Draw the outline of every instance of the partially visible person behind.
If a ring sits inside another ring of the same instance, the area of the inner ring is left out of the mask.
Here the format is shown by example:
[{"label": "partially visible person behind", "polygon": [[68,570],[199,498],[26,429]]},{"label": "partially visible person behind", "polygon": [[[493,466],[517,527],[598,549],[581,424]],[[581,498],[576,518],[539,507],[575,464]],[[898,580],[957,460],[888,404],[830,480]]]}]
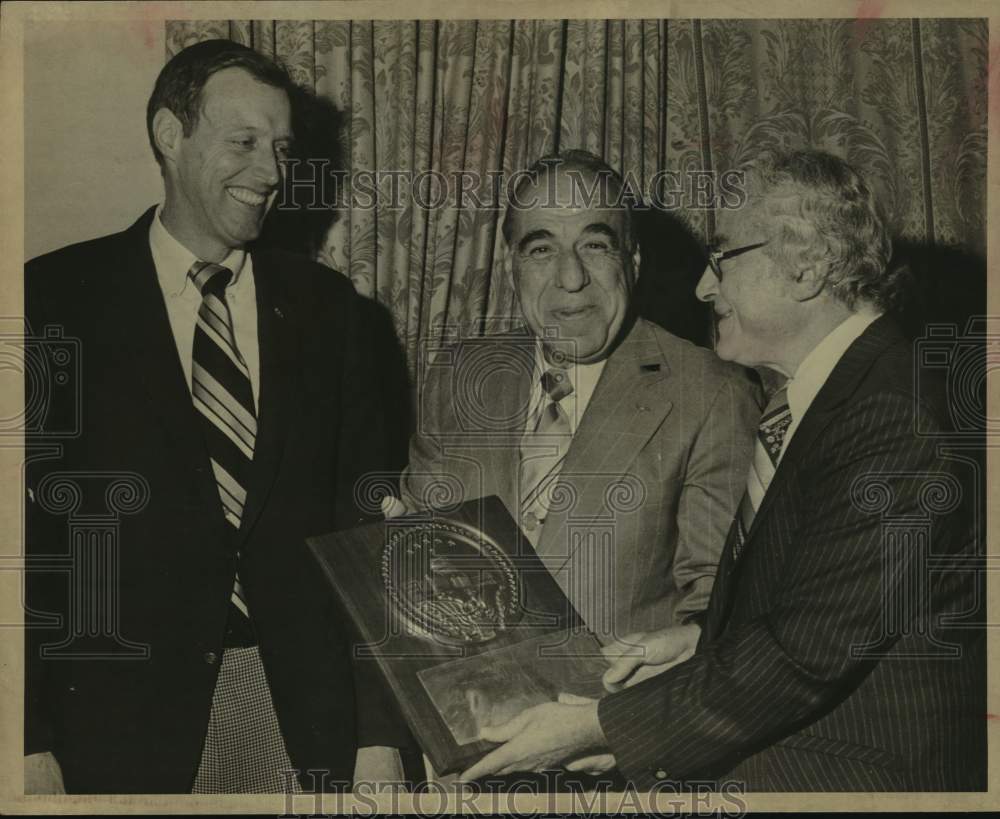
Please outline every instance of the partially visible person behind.
[{"label": "partially visible person behind", "polygon": [[915,375],[913,346],[904,339],[892,314],[906,280],[889,266],[891,239],[874,197],[862,177],[841,158],[804,150],[759,163],[749,176],[747,206],[720,214],[718,241],[696,292],[716,310],[720,358],[774,371],[782,379],[761,420],[752,467],[729,536],[696,652],[684,662],[676,662],[688,641],[673,628],[634,636],[605,650],[615,661],[605,680],[612,692],[599,701],[545,704],[525,711],[506,724],[483,731],[483,739],[504,743],[465,772],[464,778],[558,766],[597,772],[616,766],[637,789],[683,780],[733,781],[752,791],[960,791],[986,788],[985,654],[980,581],[974,565],[982,547],[974,468],[968,457],[948,458],[939,447],[940,436],[951,428],[943,390],[926,369]]}]

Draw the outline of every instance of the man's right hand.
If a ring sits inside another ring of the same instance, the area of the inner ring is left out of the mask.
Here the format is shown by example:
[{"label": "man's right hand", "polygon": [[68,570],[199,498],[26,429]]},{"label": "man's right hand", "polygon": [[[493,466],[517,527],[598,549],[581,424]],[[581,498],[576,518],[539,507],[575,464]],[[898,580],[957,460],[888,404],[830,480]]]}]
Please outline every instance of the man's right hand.
[{"label": "man's right hand", "polygon": [[51,752],[42,752],[24,756],[24,794],[29,795],[41,795],[66,794],[60,765]]},{"label": "man's right hand", "polygon": [[635,633],[602,648],[602,653],[612,664],[603,677],[604,686],[608,691],[613,692],[629,687],[687,660],[694,654],[701,632],[701,627],[693,622],[685,625],[670,627],[659,631]]},{"label": "man's right hand", "polygon": [[387,495],[382,498],[381,505],[382,512],[386,520],[406,515],[410,513],[410,511],[401,499]]}]

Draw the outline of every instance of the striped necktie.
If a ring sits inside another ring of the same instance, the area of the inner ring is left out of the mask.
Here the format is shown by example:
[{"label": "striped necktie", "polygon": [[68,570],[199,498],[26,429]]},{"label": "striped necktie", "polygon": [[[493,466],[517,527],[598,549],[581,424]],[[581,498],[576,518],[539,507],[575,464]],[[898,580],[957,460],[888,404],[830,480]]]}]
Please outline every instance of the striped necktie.
[{"label": "striped necktie", "polygon": [[559,402],[574,391],[567,370],[553,367],[543,373],[540,380],[545,396],[531,431],[522,437],[520,449],[521,462],[520,475],[520,508],[522,524],[530,539],[546,517],[549,504],[549,496],[556,483],[557,477],[571,440],[571,427],[569,419]]},{"label": "striped necktie", "polygon": [[[188,274],[202,295],[193,341],[192,393],[194,405],[202,419],[202,426],[225,517],[236,533],[241,523],[257,431],[257,422],[249,370],[237,348],[231,314],[225,299],[225,289],[232,278],[232,272],[227,268],[207,262],[195,262]],[[248,621],[249,613],[242,586],[237,572],[230,599],[240,618]],[[245,633],[250,624],[237,622],[235,627]]]},{"label": "striped necktie", "polygon": [[736,537],[733,545],[734,561],[740,557],[754,518],[777,468],[785,436],[792,419],[787,397],[787,384],[773,394],[760,420],[755,443],[753,460],[748,474],[746,490],[740,503],[736,520]]}]

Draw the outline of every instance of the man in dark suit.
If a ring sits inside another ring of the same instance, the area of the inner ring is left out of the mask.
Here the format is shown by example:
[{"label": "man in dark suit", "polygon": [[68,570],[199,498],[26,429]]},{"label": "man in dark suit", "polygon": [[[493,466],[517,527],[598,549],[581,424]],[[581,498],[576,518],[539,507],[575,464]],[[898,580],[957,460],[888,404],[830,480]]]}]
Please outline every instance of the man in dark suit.
[{"label": "man in dark suit", "polygon": [[[31,261],[26,268],[26,313],[36,334],[51,326],[79,344],[82,367],[78,395],[52,394],[42,437],[79,419],[79,431],[52,458],[28,460],[27,483],[28,602],[32,613],[60,614],[62,630],[29,622],[26,664],[26,790],[37,792],[260,792],[347,787],[354,776],[395,778],[383,765],[403,738],[371,669],[354,667],[349,629],[320,581],[303,538],[359,522],[352,492],[357,475],[381,467],[382,418],[357,297],[347,279],[311,261],[253,245],[282,178],[281,161],[290,144],[290,80],[284,70],[251,49],[219,39],[192,46],[171,59],[157,80],[146,114],[150,140],[165,182],[165,200],[122,233],[71,246]],[[117,521],[102,563],[72,534],[96,515]],[[70,579],[38,568],[68,551],[76,563]]]},{"label": "man in dark suit", "polygon": [[688,661],[677,663],[674,631],[635,635],[605,653],[619,656],[604,680],[615,692],[600,700],[546,704],[524,712],[484,737],[505,743],[464,774],[466,778],[564,763],[571,769],[602,770],[615,765],[636,788],[674,787],[677,780],[732,780],[749,790],[826,791],[969,790],[985,788],[984,646],[976,565],[978,542],[969,454],[949,459],[938,447],[950,417],[937,388],[914,375],[913,350],[889,315],[902,289],[901,274],[887,269],[891,242],[870,191],[848,164],[828,154],[800,151],[757,166],[749,177],[747,206],[721,215],[719,243],[698,287],[699,298],[712,302],[718,319],[718,353],[722,358],[774,370],[782,379],[761,420],[757,448],[741,505],[730,532],[697,650]]}]

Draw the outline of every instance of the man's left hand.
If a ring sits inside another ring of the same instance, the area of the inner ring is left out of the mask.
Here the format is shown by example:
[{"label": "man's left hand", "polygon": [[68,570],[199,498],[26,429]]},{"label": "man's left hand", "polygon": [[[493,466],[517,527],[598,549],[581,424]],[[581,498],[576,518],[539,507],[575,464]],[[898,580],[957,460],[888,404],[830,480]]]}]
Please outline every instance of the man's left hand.
[{"label": "man's left hand", "polygon": [[544,771],[560,767],[565,761],[577,759],[607,745],[598,718],[598,701],[560,694],[560,702],[546,703],[527,709],[503,725],[482,729],[480,739],[504,743],[459,776],[461,781],[468,782],[493,774],[502,775],[519,771]]},{"label": "man's left hand", "polygon": [[612,663],[603,679],[606,690],[613,692],[630,687],[650,677],[655,676],[689,659],[695,653],[701,633],[701,627],[694,622],[685,625],[673,626],[657,631],[631,634],[602,648],[602,654]]}]

